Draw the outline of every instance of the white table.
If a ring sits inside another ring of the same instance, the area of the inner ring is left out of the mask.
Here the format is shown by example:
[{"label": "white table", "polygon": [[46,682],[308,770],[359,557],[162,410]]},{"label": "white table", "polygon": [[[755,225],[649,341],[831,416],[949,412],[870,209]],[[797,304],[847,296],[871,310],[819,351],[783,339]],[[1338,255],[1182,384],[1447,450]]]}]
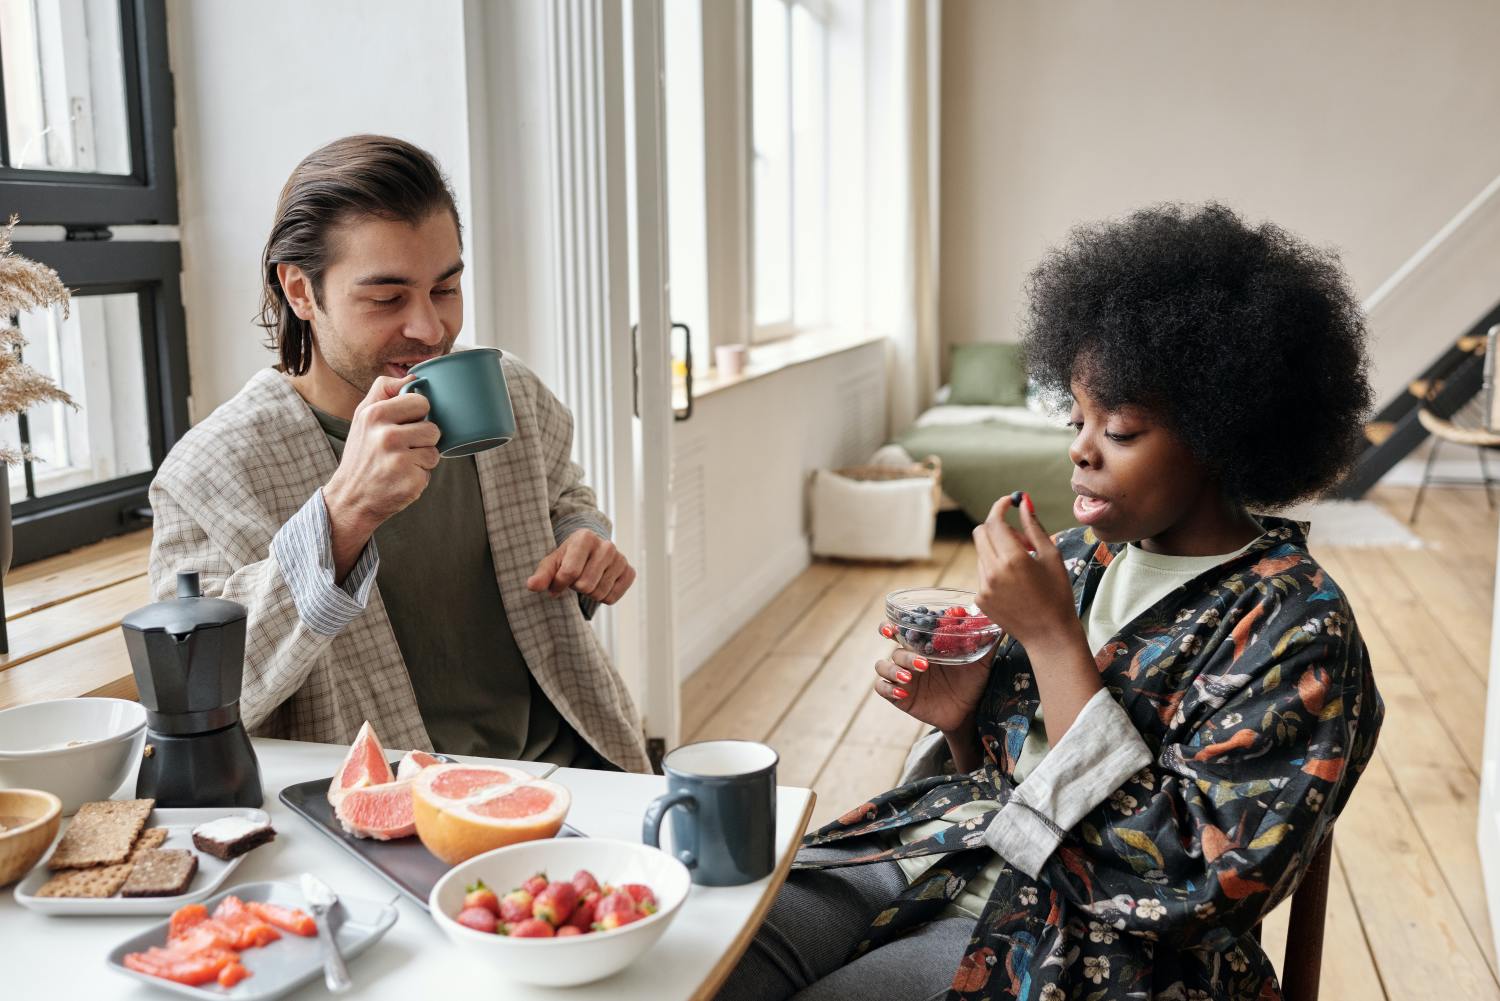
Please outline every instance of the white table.
[{"label": "white table", "polygon": [[[231,877],[230,884],[275,880],[295,882],[301,871],[316,872],[341,895],[395,902],[401,918],[378,945],[349,964],[354,987],[346,997],[398,999],[493,996],[513,1001],[576,999],[603,1001],[665,1001],[711,998],[744,951],[786,875],[811,813],[815,795],[807,789],[780,787],[777,794],[777,870],[757,883],[727,888],[694,887],[680,913],[647,957],[611,978],[573,989],[536,988],[504,981],[496,968],[451,946],[424,910],[278,801],[282,787],[333,773],[347,749],[340,746],[256,739],[268,810],[278,834],[274,842],[253,851]],[[172,996],[109,970],[103,958],[114,945],[162,918],[46,916],[18,906],[10,889],[0,891],[0,950],[5,960],[0,996],[21,999],[65,997],[159,999]],[[643,810],[667,788],[663,777],[573,769],[506,760],[507,764],[569,787],[573,800],[568,822],[589,836],[639,842]],[[328,996],[320,978],[288,997],[310,999]],[[135,786],[133,776],[116,796],[128,796]]]}]

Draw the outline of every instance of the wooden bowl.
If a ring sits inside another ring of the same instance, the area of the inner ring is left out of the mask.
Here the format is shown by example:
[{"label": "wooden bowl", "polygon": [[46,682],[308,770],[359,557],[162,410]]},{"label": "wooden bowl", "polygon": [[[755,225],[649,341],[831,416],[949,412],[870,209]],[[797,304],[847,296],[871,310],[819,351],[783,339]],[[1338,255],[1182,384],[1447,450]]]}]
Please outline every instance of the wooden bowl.
[{"label": "wooden bowl", "polygon": [[26,789],[0,789],[0,818],[25,818],[27,822],[15,827],[7,826],[0,832],[0,888],[15,882],[36,865],[57,835],[61,817],[61,802],[57,796],[45,791]]}]

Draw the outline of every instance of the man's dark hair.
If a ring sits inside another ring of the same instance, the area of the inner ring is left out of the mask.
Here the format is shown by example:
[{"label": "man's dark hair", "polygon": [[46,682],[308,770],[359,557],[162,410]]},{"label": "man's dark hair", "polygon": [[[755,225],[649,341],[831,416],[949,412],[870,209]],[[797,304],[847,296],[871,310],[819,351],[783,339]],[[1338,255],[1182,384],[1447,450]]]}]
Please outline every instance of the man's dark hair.
[{"label": "man's dark hair", "polygon": [[462,235],[455,199],[438,164],[429,153],[410,143],[392,137],[363,134],[338,139],[314,151],[297,165],[280,193],[272,226],[262,257],[262,295],[258,324],[268,331],[268,346],[279,354],[279,369],[293,376],[306,373],[312,358],[312,328],[291,309],[277,276],[277,264],[296,265],[307,275],[315,302],[321,297],[323,276],[337,249],[330,242],[335,227],[364,215],[416,225],[439,209],[447,209]]},{"label": "man's dark hair", "polygon": [[1364,318],[1335,252],[1313,247],[1271,223],[1249,226],[1227,206],[1211,202],[1201,206],[1161,204],[1138,211],[1121,220],[1079,227],[1032,272],[1028,280],[1029,312],[1023,337],[1027,371],[1050,392],[1067,394],[1076,377],[1104,409],[1133,403],[1161,414],[1231,499],[1256,509],[1272,510],[1315,495],[1338,480],[1364,446],[1363,427],[1371,406]]}]

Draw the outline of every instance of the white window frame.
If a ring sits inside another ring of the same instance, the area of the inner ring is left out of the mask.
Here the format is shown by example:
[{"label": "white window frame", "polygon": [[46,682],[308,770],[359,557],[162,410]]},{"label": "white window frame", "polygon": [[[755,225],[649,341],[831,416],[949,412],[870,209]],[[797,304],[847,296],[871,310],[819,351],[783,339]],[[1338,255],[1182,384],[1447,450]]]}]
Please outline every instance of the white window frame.
[{"label": "white window frame", "polygon": [[774,0],[784,7],[788,54],[785,86],[788,104],[786,117],[788,241],[788,317],[784,320],[763,324],[756,318],[756,246],[755,173],[756,149],[754,131],[753,33],[749,25],[752,15],[750,2],[745,5],[745,24],[742,31],[745,46],[748,83],[745,91],[746,111],[746,172],[748,209],[746,230],[749,322],[751,344],[760,344],[782,339],[826,325],[826,317],[809,324],[798,324],[796,314],[798,269],[796,255],[796,151],[793,103],[797,98],[792,85],[794,75],[791,34],[792,8],[801,7],[822,26],[823,66],[823,146],[825,155],[822,199],[825,265],[823,278],[827,282],[826,260],[831,239],[829,217],[830,103],[831,59],[829,49],[829,37],[832,25],[832,11],[826,0]]}]

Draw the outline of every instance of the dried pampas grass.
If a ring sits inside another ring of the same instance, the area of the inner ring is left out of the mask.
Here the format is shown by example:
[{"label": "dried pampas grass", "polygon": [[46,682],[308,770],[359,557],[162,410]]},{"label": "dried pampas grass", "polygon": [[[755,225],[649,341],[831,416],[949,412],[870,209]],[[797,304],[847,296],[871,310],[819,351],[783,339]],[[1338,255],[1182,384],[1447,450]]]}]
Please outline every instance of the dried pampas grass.
[{"label": "dried pampas grass", "polygon": [[[59,402],[77,408],[75,401],[49,378],[21,361],[20,353],[26,342],[15,320],[16,314],[36,308],[60,306],[66,319],[70,301],[70,292],[53,269],[15,254],[12,249],[12,231],[20,220],[13,214],[0,232],[0,398],[0,415],[18,414],[38,405]],[[9,465],[30,457],[21,450],[0,446],[0,463]]]}]

